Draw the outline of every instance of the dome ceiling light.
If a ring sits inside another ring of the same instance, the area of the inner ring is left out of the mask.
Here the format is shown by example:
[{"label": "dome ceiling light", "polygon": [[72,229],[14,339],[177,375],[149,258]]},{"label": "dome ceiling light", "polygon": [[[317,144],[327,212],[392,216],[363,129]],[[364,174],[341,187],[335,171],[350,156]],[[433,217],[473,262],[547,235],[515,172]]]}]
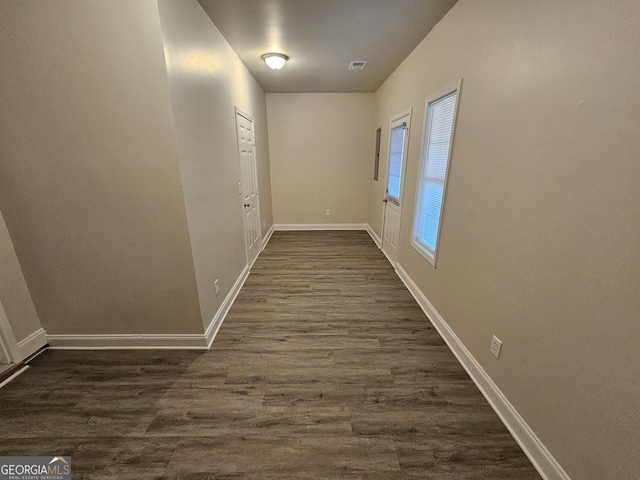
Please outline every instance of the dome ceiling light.
[{"label": "dome ceiling light", "polygon": [[267,53],[260,57],[264,60],[268,67],[274,70],[279,70],[283,68],[289,58],[288,56],[283,54],[277,53]]}]

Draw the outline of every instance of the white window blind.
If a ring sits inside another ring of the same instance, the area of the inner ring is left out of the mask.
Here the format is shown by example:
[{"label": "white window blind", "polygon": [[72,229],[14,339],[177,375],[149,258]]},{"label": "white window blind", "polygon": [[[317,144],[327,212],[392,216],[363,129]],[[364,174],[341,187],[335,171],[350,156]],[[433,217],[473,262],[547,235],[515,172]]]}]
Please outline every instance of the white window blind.
[{"label": "white window blind", "polygon": [[391,129],[388,178],[388,190],[387,194],[388,198],[399,204],[401,184],[402,166],[404,153],[405,135],[406,130],[404,125],[402,125]]},{"label": "white window blind", "polygon": [[424,143],[421,168],[418,185],[417,203],[415,213],[412,244],[434,264],[438,243],[448,167],[449,164],[458,93],[457,88],[431,102],[427,102]]}]

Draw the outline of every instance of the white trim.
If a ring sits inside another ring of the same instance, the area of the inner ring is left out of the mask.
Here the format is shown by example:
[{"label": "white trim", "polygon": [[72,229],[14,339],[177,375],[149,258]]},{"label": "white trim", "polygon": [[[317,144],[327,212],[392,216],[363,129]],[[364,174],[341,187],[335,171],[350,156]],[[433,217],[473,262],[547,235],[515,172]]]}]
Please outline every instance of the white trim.
[{"label": "white trim", "polygon": [[[417,179],[416,194],[414,206],[411,238],[410,245],[417,251],[435,268],[437,261],[438,249],[440,242],[448,184],[449,174],[453,150],[459,104],[463,79],[461,77],[459,80],[441,89],[435,93],[426,97],[423,124],[422,141],[419,172]],[[443,190],[438,221],[438,227],[434,251],[431,253],[425,246],[420,243],[416,237],[416,218],[422,190],[424,187],[423,179],[426,166],[426,151],[429,147],[429,140],[430,136],[429,127],[429,105],[453,93],[456,93],[456,97],[452,122],[452,129],[449,144],[449,149],[443,186]]]},{"label": "white trim", "polygon": [[12,381],[16,378],[21,374],[26,371],[29,367],[30,366],[26,365],[19,370],[15,372],[6,379],[0,383],[0,388],[4,387],[6,385]]},{"label": "white trim", "polygon": [[270,228],[267,232],[262,242],[263,242],[262,251],[266,247],[271,237],[275,230],[273,223]]},{"label": "white trim", "polygon": [[372,227],[368,224],[366,226],[366,230],[378,248],[381,249],[381,241],[380,237],[376,234]]},{"label": "white trim", "polygon": [[367,230],[367,224],[363,223],[337,223],[335,224],[274,224],[275,231],[292,231],[315,230]]},{"label": "white trim", "polygon": [[250,271],[249,267],[246,266],[230,291],[207,328],[204,335],[207,349],[211,348],[211,346],[225,318],[236,299],[249,275]]},{"label": "white trim", "polygon": [[14,356],[9,353],[8,348],[5,344],[4,338],[1,335],[1,331],[0,334],[0,369],[2,365],[15,363],[12,360]]},{"label": "white trim", "polygon": [[407,116],[409,116],[409,123],[411,120],[411,118],[413,107],[410,107],[392,116],[390,120],[390,125],[393,123],[398,121],[402,119]]},{"label": "white trim", "polygon": [[262,243],[262,239],[260,239],[261,241],[261,245],[259,250],[256,256],[251,263],[252,264],[249,264],[245,267],[249,273],[253,267],[263,249]]},{"label": "white trim", "polygon": [[[386,257],[394,268],[399,256],[399,251],[403,204],[404,200],[406,169],[408,161],[409,144],[410,140],[412,116],[413,106],[391,117],[389,124],[389,129],[385,186],[383,201],[382,223],[380,247]],[[405,118],[405,124],[406,133],[403,148],[403,155],[400,176],[400,197],[397,203],[392,200],[392,203],[396,203],[398,210],[398,224],[397,228],[398,234],[398,239],[395,252],[395,259],[391,259],[388,254],[384,251],[384,244],[385,224],[388,201],[390,200],[388,196],[388,188],[391,147],[391,140],[392,132],[395,127],[393,125],[399,122]]]},{"label": "white trim", "polygon": [[[255,185],[257,206],[255,207],[257,214],[257,225],[261,226],[260,205],[260,196],[258,176],[258,168],[256,146],[255,123],[252,117],[236,106],[234,107],[235,115],[236,140],[238,151],[238,162],[240,170],[241,200],[244,206],[245,194],[242,190],[243,186],[242,185],[242,159],[240,141],[240,137],[238,133],[238,116],[242,117],[247,121],[251,123],[251,132],[252,136],[250,140],[253,147],[253,167],[255,170],[256,175],[255,179],[256,183]],[[247,262],[251,264],[250,269],[264,247],[261,238],[261,243],[260,248],[253,260],[250,259],[250,249],[247,243],[246,231],[247,231],[246,217],[244,214],[244,207],[243,210],[243,224],[245,232],[245,242]]]},{"label": "white trim", "polygon": [[20,349],[19,349],[17,341],[10,323],[1,302],[0,303],[0,347],[1,351],[0,353],[2,357],[6,357],[6,361],[9,363],[16,363],[23,360],[24,356],[21,357]]},{"label": "white trim", "polygon": [[399,263],[396,267],[397,274],[466,371],[532,463],[542,477],[547,480],[570,480],[570,478],[502,392],[457,336]]},{"label": "white trim", "polygon": [[47,345],[47,335],[46,331],[42,328],[40,328],[18,343],[18,346],[22,360],[32,355],[43,347]]},{"label": "white trim", "polygon": [[249,121],[253,123],[253,119],[251,115],[248,114],[236,106],[234,106],[234,110],[236,114],[238,114],[242,116]]},{"label": "white trim", "polygon": [[40,349],[28,357],[23,360],[25,363],[29,363],[40,356],[41,355],[47,350],[48,350],[48,346],[47,346]]},{"label": "white trim", "polygon": [[[436,264],[435,263],[435,255],[428,250],[420,243],[414,238],[410,241],[410,245],[426,260],[435,268]],[[414,218],[414,229],[415,227],[415,216]]]},{"label": "white trim", "polygon": [[56,334],[47,336],[50,349],[66,349],[70,350],[97,349],[101,350],[120,349],[196,349],[203,350],[207,349],[206,340],[204,334],[115,334],[79,335]]},{"label": "white trim", "polygon": [[227,314],[242,288],[250,272],[249,267],[245,266],[242,272],[203,334],[130,334],[66,335],[47,335],[44,344],[48,341],[51,349],[65,349],[72,350],[95,349],[105,350],[116,349],[187,349],[204,350],[209,349]]},{"label": "white trim", "polygon": [[396,270],[397,262],[398,261],[394,262],[393,259],[383,250],[385,249],[380,248],[381,251],[385,257],[389,262],[395,271]]}]

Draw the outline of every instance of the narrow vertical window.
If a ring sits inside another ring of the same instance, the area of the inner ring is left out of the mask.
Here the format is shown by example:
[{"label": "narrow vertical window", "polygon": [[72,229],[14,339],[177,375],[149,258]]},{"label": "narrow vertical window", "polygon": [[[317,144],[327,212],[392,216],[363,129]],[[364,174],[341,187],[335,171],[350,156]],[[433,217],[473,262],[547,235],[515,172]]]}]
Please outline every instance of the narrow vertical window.
[{"label": "narrow vertical window", "polygon": [[387,190],[388,199],[399,205],[402,174],[402,166],[404,154],[404,150],[406,130],[406,126],[404,123],[391,129],[390,142],[388,181],[388,192]]},{"label": "narrow vertical window", "polygon": [[415,214],[413,228],[412,245],[435,266],[441,227],[445,194],[452,147],[460,83],[457,83],[427,98],[425,110],[425,125],[422,157],[417,192]]}]

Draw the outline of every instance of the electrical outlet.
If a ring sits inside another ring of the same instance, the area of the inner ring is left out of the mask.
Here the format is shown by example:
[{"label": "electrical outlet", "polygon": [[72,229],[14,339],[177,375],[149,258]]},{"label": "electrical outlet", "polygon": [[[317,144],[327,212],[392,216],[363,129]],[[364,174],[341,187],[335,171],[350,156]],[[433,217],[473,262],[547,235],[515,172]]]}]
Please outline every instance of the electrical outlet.
[{"label": "electrical outlet", "polygon": [[495,357],[496,357],[498,360],[500,355],[502,346],[502,341],[501,341],[494,335],[492,338],[490,349],[490,353]]},{"label": "electrical outlet", "polygon": [[263,220],[262,223],[262,225],[263,231],[266,227],[266,221]]},{"label": "electrical outlet", "polygon": [[331,215],[331,212],[328,208],[326,211],[326,215],[329,216]]},{"label": "electrical outlet", "polygon": [[219,292],[219,279],[216,279],[214,282],[214,288],[216,296],[218,296]]}]

